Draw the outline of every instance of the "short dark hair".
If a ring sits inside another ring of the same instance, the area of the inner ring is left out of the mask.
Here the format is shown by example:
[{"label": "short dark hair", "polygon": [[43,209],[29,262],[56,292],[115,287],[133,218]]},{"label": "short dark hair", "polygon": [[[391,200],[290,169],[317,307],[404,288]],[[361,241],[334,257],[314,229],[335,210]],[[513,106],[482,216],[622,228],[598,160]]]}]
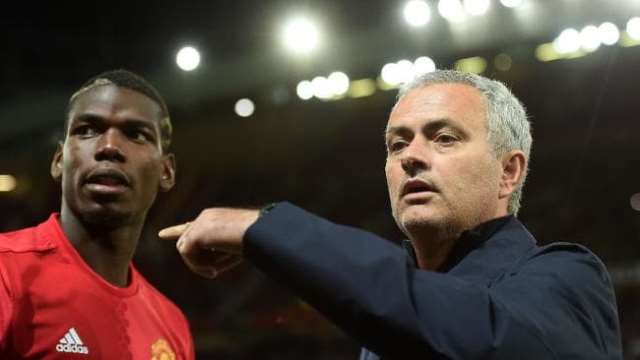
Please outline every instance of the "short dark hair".
[{"label": "short dark hair", "polygon": [[143,77],[125,69],[116,69],[99,74],[86,81],[70,98],[68,102],[66,114],[65,127],[64,131],[67,132],[69,124],[69,114],[74,103],[77,98],[86,91],[96,86],[110,84],[138,92],[148,97],[158,104],[161,110],[161,118],[159,122],[161,145],[164,153],[168,151],[171,143],[172,131],[172,126],[167,105],[158,90],[145,79]]}]

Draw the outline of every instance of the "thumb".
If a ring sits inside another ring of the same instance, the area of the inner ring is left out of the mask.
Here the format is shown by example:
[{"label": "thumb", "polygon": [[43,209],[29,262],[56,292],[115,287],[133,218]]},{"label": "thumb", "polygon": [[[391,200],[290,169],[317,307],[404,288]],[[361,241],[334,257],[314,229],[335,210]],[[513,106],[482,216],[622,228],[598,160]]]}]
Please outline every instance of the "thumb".
[{"label": "thumb", "polygon": [[158,235],[161,239],[168,240],[174,240],[179,238],[186,230],[190,224],[189,222],[186,223],[169,227],[163,229],[159,231]]}]

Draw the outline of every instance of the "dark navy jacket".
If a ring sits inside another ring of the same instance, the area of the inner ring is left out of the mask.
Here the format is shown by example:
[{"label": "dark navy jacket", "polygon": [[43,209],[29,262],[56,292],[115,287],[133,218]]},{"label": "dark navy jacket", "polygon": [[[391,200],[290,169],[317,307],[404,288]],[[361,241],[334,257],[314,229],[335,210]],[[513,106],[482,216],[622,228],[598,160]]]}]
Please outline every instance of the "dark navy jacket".
[{"label": "dark navy jacket", "polygon": [[361,359],[489,359],[493,360],[562,359],[622,359],[618,319],[611,282],[603,263],[584,247],[567,243],[557,243],[541,247],[537,246],[533,237],[515,217],[507,217],[489,222],[463,234],[441,271],[426,271],[415,268],[413,258],[399,246],[364,231],[334,224],[287,203],[280,203],[251,226],[245,236],[245,255],[261,270],[292,288],[299,296],[320,311],[368,350],[362,350]]}]

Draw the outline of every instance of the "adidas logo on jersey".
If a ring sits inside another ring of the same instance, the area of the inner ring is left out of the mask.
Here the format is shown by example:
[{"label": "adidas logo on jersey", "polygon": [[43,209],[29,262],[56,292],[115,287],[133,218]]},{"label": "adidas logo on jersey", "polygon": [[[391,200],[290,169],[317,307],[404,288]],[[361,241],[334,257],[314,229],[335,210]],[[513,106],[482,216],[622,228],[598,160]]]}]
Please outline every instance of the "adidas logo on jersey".
[{"label": "adidas logo on jersey", "polygon": [[64,337],[60,339],[58,344],[56,346],[56,351],[61,352],[67,353],[71,353],[88,354],[89,350],[87,346],[85,346],[74,328],[70,328],[64,336]]}]

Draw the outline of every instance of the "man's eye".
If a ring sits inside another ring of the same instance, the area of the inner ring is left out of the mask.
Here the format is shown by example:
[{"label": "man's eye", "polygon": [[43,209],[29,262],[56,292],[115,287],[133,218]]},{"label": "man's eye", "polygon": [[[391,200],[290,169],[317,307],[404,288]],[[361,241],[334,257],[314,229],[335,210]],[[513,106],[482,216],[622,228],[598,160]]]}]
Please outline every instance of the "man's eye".
[{"label": "man's eye", "polygon": [[96,128],[95,130],[92,126],[86,125],[75,127],[72,133],[75,135],[78,135],[82,137],[91,137],[96,135],[97,133]]},{"label": "man's eye", "polygon": [[134,140],[138,142],[153,142],[153,137],[146,132],[144,131],[143,131],[134,130],[129,133],[129,137]]},{"label": "man's eye", "polygon": [[136,135],[136,139],[142,141],[144,141],[149,139],[147,135],[143,132],[137,132]]},{"label": "man's eye", "polygon": [[447,134],[439,134],[435,139],[436,142],[443,145],[451,145],[458,141],[459,140],[455,137],[451,135]]},{"label": "man's eye", "polygon": [[393,141],[388,144],[388,151],[391,153],[396,152],[407,146],[408,143],[406,141],[402,140],[395,140],[397,141]]}]

